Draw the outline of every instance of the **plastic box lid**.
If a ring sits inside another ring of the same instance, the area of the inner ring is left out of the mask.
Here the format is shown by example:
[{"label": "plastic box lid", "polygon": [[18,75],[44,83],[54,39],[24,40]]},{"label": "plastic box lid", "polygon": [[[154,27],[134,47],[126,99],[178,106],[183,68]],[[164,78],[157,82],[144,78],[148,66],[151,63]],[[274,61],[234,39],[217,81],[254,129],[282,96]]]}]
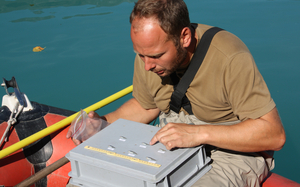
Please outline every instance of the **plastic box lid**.
[{"label": "plastic box lid", "polygon": [[158,127],[121,119],[119,119],[78,146],[69,152],[66,156],[71,162],[72,166],[72,170],[69,174],[74,178],[79,177],[80,167],[75,168],[73,161],[75,161],[95,167],[105,168],[105,170],[124,174],[124,175],[153,183],[156,183],[160,181],[166,176],[190,157],[200,151],[199,155],[201,158],[197,168],[200,169],[205,166],[211,159],[206,156],[202,146],[191,148],[174,149],[170,151],[166,149],[164,145],[158,142],[154,145],[150,146],[149,143],[152,138],[160,128]]}]

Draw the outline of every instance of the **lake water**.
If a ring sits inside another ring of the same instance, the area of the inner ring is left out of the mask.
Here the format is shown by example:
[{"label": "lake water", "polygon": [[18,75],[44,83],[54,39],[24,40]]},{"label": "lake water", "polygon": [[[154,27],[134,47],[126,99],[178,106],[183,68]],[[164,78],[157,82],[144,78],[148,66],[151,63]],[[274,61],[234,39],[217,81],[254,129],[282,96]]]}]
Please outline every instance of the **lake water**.
[{"label": "lake water", "polygon": [[[129,15],[134,5],[134,0],[50,0],[0,0],[0,76],[8,80],[15,76],[21,91],[27,94],[30,100],[53,106],[76,111],[87,107],[112,94],[132,84],[134,54],[130,37]],[[299,172],[300,160],[300,148],[299,143],[300,123],[298,119],[300,102],[300,65],[299,61],[300,57],[300,0],[226,0],[185,0],[190,12],[191,21],[220,27],[233,33],[242,39],[251,51],[277,105],[287,134],[287,141],[285,147],[280,151],[275,153],[276,165],[274,172],[300,183]],[[97,111],[100,114],[108,113],[116,108],[132,96],[129,95]],[[32,48],[36,46],[46,47],[44,51],[37,53],[32,52]],[[5,94],[4,89],[0,89],[0,96]]]}]

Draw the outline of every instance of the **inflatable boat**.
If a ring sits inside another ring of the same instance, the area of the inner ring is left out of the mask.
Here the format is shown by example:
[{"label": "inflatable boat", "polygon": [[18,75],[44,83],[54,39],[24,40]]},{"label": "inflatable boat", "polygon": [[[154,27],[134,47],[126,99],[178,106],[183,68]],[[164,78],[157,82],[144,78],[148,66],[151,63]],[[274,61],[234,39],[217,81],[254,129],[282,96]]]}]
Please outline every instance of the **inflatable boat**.
[{"label": "inflatable boat", "polygon": [[[3,79],[2,85],[5,89],[7,94],[3,96],[2,105],[0,109],[0,135],[1,139],[0,146],[0,187],[21,186],[44,187],[62,187],[67,185],[69,181],[68,173],[72,170],[70,164],[64,156],[75,146],[71,140],[66,138],[66,134],[68,130],[68,126],[72,120],[76,116],[76,112],[62,109],[30,101],[26,95],[21,92],[14,77],[9,81]],[[300,184],[271,172],[262,185],[264,187],[286,186],[287,187],[300,187]],[[133,91],[131,86],[85,109],[86,112],[94,111]],[[8,92],[9,88],[13,89],[13,92]]]},{"label": "inflatable boat", "polygon": [[[57,108],[29,101],[26,95],[21,93],[14,78],[10,81],[4,80],[4,86],[6,89],[7,95],[3,96],[2,106],[0,109],[0,135],[1,139],[0,150],[3,150],[43,129],[45,129],[50,126],[75,113],[75,112]],[[70,150],[75,147],[74,143],[72,141],[65,138],[68,129],[65,127],[31,144],[0,160],[0,185],[5,186],[14,186],[41,170],[45,168],[64,156]],[[70,164],[66,164],[52,173],[36,182],[34,186],[38,187],[55,186],[66,186],[69,179],[68,174],[71,168]],[[13,87],[14,91],[13,93],[8,93],[8,87]]]}]

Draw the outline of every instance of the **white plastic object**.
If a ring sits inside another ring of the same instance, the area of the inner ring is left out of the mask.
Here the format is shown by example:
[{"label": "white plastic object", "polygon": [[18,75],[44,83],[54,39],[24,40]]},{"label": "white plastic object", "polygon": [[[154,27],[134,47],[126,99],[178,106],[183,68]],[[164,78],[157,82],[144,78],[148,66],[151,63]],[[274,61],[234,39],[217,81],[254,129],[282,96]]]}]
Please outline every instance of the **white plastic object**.
[{"label": "white plastic object", "polygon": [[[16,112],[14,111],[13,111],[17,103],[19,102],[17,98],[14,93],[10,95],[4,95],[2,99],[2,106],[7,106],[10,110],[12,112]],[[29,111],[33,109],[33,107],[26,94],[22,93],[21,93],[26,102],[26,107],[23,108],[23,112]],[[18,111],[20,107],[21,108],[20,104],[18,109]]]}]

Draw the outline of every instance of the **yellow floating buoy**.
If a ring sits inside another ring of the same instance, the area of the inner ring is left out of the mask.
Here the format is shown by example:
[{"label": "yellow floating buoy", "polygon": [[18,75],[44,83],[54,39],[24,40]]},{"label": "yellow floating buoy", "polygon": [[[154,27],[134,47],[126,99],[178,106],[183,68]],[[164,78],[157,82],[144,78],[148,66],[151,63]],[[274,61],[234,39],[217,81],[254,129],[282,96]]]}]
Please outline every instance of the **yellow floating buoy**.
[{"label": "yellow floating buoy", "polygon": [[45,49],[39,46],[38,46],[33,48],[33,52],[39,52]]}]

